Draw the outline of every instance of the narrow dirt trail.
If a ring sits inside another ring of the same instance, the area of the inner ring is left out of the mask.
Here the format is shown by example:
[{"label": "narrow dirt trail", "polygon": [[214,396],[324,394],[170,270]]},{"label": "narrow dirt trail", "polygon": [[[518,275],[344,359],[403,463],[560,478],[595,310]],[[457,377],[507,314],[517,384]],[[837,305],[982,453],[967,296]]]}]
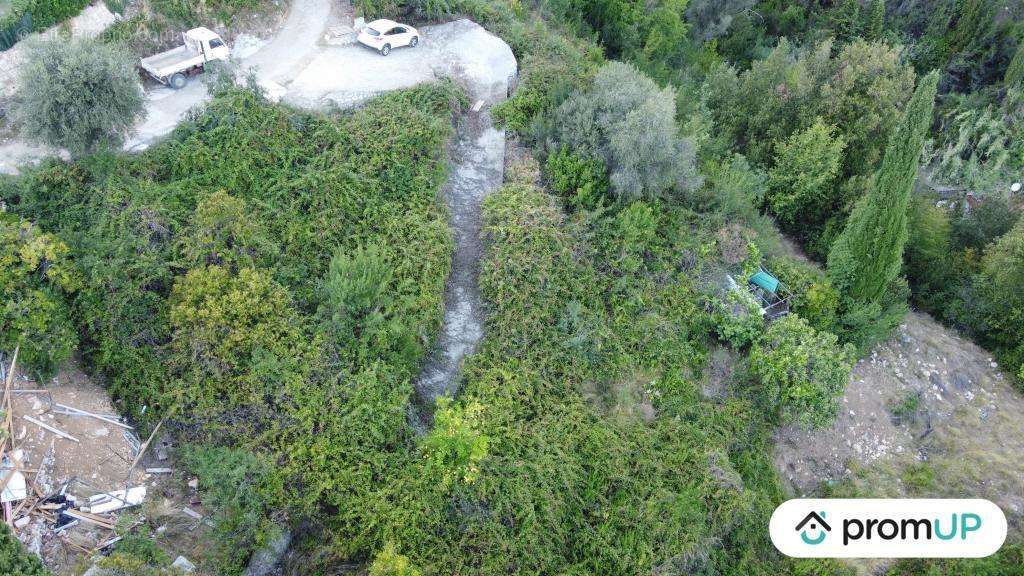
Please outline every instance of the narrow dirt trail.
[{"label": "narrow dirt trail", "polygon": [[[462,360],[475,351],[483,335],[484,310],[478,282],[482,245],[480,236],[482,199],[502,184],[505,146],[505,133],[494,128],[488,110],[477,113],[470,112],[463,120],[458,140],[453,153],[449,179],[443,192],[450,212],[450,220],[456,246],[444,297],[445,309],[443,325],[435,350],[429,358],[415,386],[420,403],[429,407],[441,396],[453,396],[457,392]],[[416,424],[421,431],[425,429],[425,419],[421,416]]]}]

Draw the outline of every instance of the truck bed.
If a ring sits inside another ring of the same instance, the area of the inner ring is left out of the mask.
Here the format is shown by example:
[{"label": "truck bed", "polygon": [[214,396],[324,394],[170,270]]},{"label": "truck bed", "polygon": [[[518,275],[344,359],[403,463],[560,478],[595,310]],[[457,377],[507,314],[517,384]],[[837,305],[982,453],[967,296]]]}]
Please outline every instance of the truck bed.
[{"label": "truck bed", "polygon": [[173,49],[142,59],[141,64],[142,68],[154,76],[161,78],[182,70],[191,66],[190,62],[196,60],[201,61],[202,58],[200,53],[183,44]]}]

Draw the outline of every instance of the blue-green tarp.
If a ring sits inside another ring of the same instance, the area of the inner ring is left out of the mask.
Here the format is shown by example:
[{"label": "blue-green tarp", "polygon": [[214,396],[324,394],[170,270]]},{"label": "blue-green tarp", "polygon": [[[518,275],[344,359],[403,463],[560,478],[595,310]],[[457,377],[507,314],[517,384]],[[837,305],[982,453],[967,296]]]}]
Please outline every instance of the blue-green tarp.
[{"label": "blue-green tarp", "polygon": [[773,294],[777,292],[779,284],[779,280],[766,271],[762,270],[750,277],[749,282],[762,288]]}]

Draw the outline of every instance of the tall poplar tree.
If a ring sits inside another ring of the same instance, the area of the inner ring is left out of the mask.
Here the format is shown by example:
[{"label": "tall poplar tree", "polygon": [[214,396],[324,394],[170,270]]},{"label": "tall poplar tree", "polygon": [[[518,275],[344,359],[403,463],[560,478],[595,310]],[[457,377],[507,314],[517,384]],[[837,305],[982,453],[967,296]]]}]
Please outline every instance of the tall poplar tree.
[{"label": "tall poplar tree", "polygon": [[884,30],[885,18],[885,0],[873,0],[871,4],[865,31],[864,36],[867,40],[872,41],[878,40],[881,37]]},{"label": "tall poplar tree", "polygon": [[843,295],[855,303],[869,305],[881,301],[887,289],[900,273],[904,248],[907,238],[907,209],[923,145],[931,120],[939,73],[933,71],[921,80],[899,122],[890,136],[880,170],[870,191],[856,205],[843,231],[832,246],[828,259],[828,274]]},{"label": "tall poplar tree", "polygon": [[1007,88],[1016,88],[1024,83],[1024,39],[1019,44],[1015,53],[1004,75],[1004,83]]}]

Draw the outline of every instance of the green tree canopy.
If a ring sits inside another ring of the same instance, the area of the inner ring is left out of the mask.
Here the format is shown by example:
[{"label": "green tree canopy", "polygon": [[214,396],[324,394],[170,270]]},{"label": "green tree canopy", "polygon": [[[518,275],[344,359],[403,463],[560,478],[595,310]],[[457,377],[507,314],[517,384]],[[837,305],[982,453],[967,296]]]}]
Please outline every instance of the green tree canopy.
[{"label": "green tree canopy", "polygon": [[771,324],[762,337],[753,344],[750,356],[751,370],[762,386],[760,394],[769,408],[778,412],[783,421],[813,426],[825,425],[833,419],[838,408],[838,399],[844,389],[855,360],[854,350],[851,345],[839,346],[835,334],[816,331],[797,315],[791,314]]},{"label": "green tree canopy", "polygon": [[980,273],[974,278],[974,292],[978,297],[981,310],[981,325],[980,336],[1013,372],[1024,368],[1024,219],[1021,219],[1012,230],[1002,237],[986,251]]},{"label": "green tree canopy", "polygon": [[31,41],[20,72],[13,115],[24,135],[49,145],[66,148],[74,155],[80,155],[100,147],[119,145],[142,112],[144,100],[133,57],[116,45],[89,39],[57,39]]},{"label": "green tree canopy", "polygon": [[907,211],[912,187],[915,179],[925,137],[930,124],[939,75],[933,71],[920,82],[902,118],[890,137],[881,168],[868,194],[858,202],[844,230],[833,245],[828,258],[829,275],[841,293],[850,298],[863,302],[877,302],[901,270],[904,247],[907,239]]},{"label": "green tree canopy", "polygon": [[675,91],[670,88],[660,88],[633,65],[610,61],[599,70],[590,89],[576,92],[557,109],[555,135],[558,143],[581,155],[602,158],[609,170],[612,190],[617,197],[627,200],[658,197],[677,188],[690,188],[696,183],[695,148],[691,140],[679,137],[676,125]]},{"label": "green tree canopy", "polygon": [[886,9],[885,4],[885,0],[872,0],[864,33],[864,36],[867,40],[872,41],[880,39],[884,31]]},{"label": "green tree canopy", "polygon": [[845,142],[841,136],[837,136],[835,127],[826,124],[820,119],[809,128],[795,134],[785,141],[777,143],[775,165],[768,174],[768,184],[767,205],[782,225],[792,232],[797,232],[808,225],[815,226],[821,225],[830,215],[834,196],[833,192],[840,169]]}]

